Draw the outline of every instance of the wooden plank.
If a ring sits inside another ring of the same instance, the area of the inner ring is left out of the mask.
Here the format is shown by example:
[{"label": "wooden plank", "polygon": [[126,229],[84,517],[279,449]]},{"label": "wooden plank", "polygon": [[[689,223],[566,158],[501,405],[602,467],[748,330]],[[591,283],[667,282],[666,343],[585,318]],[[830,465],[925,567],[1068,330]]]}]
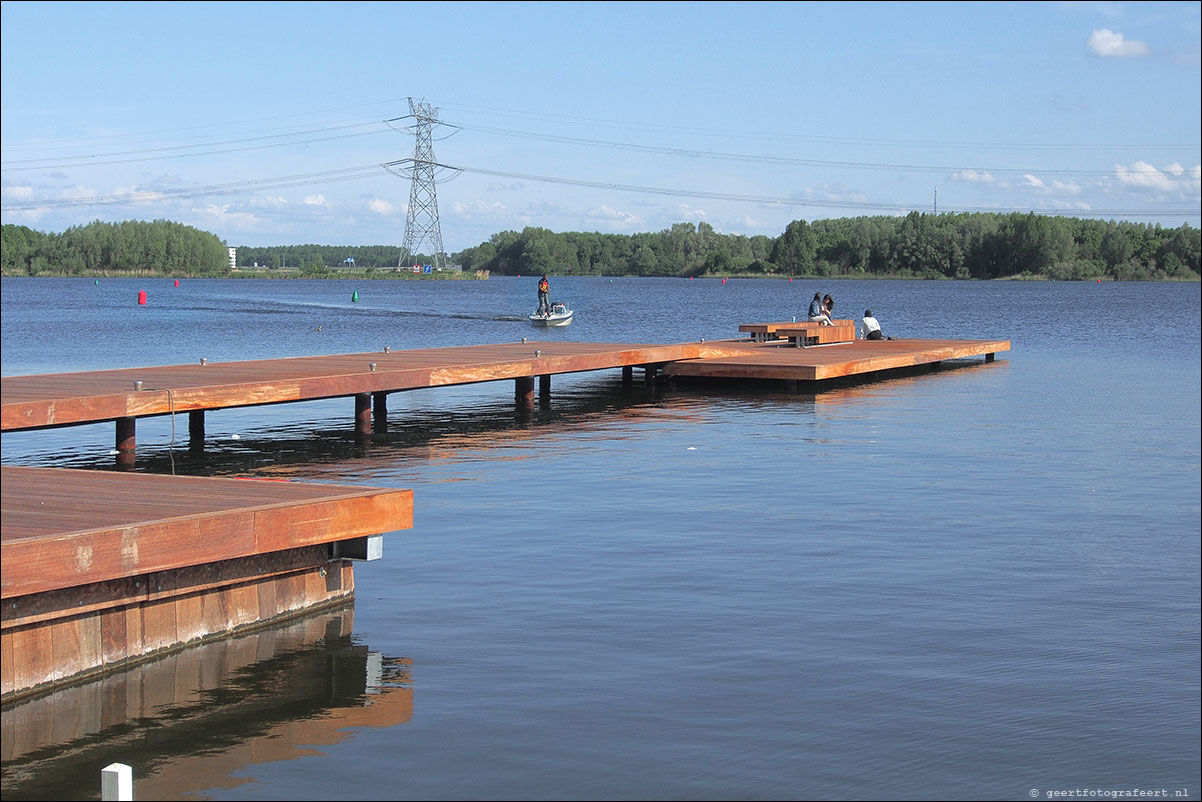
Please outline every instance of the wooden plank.
[{"label": "wooden plank", "polygon": [[323,485],[4,466],[2,470],[2,509],[0,513],[0,582],[3,598],[109,580],[404,529],[412,527],[412,490]]}]

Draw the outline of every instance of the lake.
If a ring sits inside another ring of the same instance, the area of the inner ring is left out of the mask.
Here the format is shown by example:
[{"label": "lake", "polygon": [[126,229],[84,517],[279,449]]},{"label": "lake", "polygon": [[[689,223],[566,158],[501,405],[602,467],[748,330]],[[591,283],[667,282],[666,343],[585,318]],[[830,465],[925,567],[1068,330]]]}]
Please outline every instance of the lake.
[{"label": "lake", "polygon": [[[836,318],[873,310],[888,336],[1011,340],[1012,351],[923,375],[896,376],[814,394],[787,387],[622,387],[618,370],[555,378],[549,407],[515,413],[511,381],[392,394],[387,431],[356,442],[350,398],[208,413],[204,456],[186,453],[186,420],[140,420],[137,469],[413,488],[414,528],[385,536],[384,559],[357,566],[354,613],[325,614],[227,645],[181,652],[172,671],[212,677],[240,645],[259,652],[199,694],[182,691],[146,717],[122,718],[114,706],[147,682],[127,677],[4,708],[4,799],[99,798],[99,770],[113,760],[133,765],[136,794],[165,799],[1030,799],[1076,789],[1112,796],[1139,788],[1195,800],[1202,785],[1200,726],[1200,284],[551,278],[551,295],[577,311],[569,328],[533,329],[537,276],[481,281],[123,280],[3,279],[2,375],[548,339],[662,343],[738,337],[737,324],[802,316],[815,290],[834,295]],[[112,469],[112,424],[3,435],[2,463]]]}]

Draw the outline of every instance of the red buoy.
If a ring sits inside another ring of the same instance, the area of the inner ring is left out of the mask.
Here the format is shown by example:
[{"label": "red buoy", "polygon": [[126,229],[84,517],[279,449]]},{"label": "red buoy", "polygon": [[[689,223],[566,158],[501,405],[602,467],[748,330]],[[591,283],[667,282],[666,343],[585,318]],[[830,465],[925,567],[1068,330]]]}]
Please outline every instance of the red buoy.
[{"label": "red buoy", "polygon": [[174,282],[174,286],[177,287],[179,287],[180,283],[178,279],[177,278]]},{"label": "red buoy", "polygon": [[138,305],[147,305],[147,292],[144,290],[138,292]]}]

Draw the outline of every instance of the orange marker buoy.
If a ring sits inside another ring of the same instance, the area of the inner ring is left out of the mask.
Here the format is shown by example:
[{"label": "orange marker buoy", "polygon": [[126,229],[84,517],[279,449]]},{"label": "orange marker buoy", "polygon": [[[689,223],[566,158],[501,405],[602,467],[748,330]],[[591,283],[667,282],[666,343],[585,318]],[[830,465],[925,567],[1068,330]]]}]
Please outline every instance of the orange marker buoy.
[{"label": "orange marker buoy", "polygon": [[147,292],[143,290],[138,292],[138,305],[147,305]]}]

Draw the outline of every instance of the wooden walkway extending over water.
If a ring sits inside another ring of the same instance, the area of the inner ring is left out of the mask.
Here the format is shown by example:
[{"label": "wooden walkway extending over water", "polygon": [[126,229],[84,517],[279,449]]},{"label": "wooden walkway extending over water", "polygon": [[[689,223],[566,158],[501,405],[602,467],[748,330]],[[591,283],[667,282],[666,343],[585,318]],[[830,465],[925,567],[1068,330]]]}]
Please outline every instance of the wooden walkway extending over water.
[{"label": "wooden walkway extending over water", "polygon": [[[378,557],[379,534],[412,526],[412,491],[55,469],[3,467],[2,586],[3,693],[7,695],[139,659],[172,647],[347,598],[354,593],[351,560]],[[1009,350],[1008,340],[918,340],[852,341],[854,326],[837,326],[815,332],[804,325],[780,324],[778,332],[753,331],[751,338],[662,345],[567,342],[532,342],[216,363],[5,377],[0,384],[0,430],[6,432],[115,421],[118,467],[133,468],[136,418],[188,412],[191,447],[203,445],[205,411],[340,397],[354,397],[356,433],[371,434],[374,420],[386,422],[389,392],[511,379],[518,406],[533,405],[536,376],[545,399],[552,375],[620,368],[627,383],[638,366],[648,382],[660,376],[718,380],[785,380],[815,382],[905,368]]]},{"label": "wooden walkway extending over water", "polygon": [[550,375],[638,366],[653,374],[726,378],[777,378],[814,381],[893,369],[1009,350],[1009,341],[921,340],[858,341],[819,347],[797,348],[780,341],[760,342],[746,339],[660,345],[569,342],[527,342],[221,363],[132,368],[86,372],[5,377],[0,385],[0,430],[11,431],[237,407],[352,396],[360,400],[355,417],[362,424],[372,398],[379,405],[388,392],[502,380],[515,380],[517,398],[532,398],[534,377],[540,377],[548,391]]}]

